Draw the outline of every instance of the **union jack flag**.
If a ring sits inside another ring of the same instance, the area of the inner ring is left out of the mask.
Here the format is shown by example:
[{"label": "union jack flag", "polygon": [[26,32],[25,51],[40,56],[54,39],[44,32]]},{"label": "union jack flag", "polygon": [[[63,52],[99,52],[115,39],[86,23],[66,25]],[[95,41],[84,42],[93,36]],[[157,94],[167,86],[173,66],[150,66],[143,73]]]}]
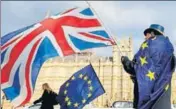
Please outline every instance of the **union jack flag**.
[{"label": "union jack flag", "polygon": [[112,37],[106,32],[104,27],[100,23],[95,15],[90,8],[74,8],[65,12],[50,17],[40,22],[26,27],[10,33],[2,37],[1,44],[1,85],[2,89],[6,96],[6,98],[10,100],[14,106],[22,106],[30,101],[30,99],[33,93],[37,77],[40,69],[43,63],[49,58],[57,56],[65,56],[69,55],[88,49],[98,47],[103,47],[112,45],[116,44]]}]

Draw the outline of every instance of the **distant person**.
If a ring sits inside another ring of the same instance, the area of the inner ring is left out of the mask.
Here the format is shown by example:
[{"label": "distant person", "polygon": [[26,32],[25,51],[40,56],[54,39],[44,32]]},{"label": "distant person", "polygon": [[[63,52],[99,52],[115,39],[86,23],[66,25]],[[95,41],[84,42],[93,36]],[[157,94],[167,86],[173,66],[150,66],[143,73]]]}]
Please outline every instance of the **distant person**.
[{"label": "distant person", "polygon": [[57,94],[53,91],[52,90],[48,84],[49,83],[44,83],[42,86],[43,92],[44,90],[43,94],[38,100],[34,101],[34,104],[36,104],[40,102],[42,102],[41,108],[39,109],[54,109],[53,105],[54,107],[54,105],[58,104],[56,100],[56,98]]},{"label": "distant person", "polygon": [[174,72],[175,66],[175,62],[174,49],[168,37],[164,35],[164,27],[160,25],[156,24],[152,24],[149,28],[144,31],[145,39],[139,50],[135,55],[133,60],[131,62],[128,57],[124,56],[122,56],[121,60],[124,68],[131,76],[132,79],[134,83],[134,108],[141,109],[171,109],[171,83],[172,73]]}]

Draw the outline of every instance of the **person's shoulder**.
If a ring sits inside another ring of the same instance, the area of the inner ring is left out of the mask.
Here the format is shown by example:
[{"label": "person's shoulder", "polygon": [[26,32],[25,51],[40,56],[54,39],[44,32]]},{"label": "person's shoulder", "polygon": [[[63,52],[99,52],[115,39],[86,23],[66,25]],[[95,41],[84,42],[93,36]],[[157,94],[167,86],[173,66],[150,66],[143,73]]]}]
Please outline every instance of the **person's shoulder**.
[{"label": "person's shoulder", "polygon": [[48,91],[46,90],[43,91],[45,92],[43,93],[48,94]]},{"label": "person's shoulder", "polygon": [[51,96],[52,95],[56,95],[57,93],[53,91],[50,91]]},{"label": "person's shoulder", "polygon": [[159,46],[165,45],[164,46],[168,49],[173,49],[173,46],[168,36],[160,35],[160,37],[158,37],[158,42],[159,40],[160,44],[163,44]]},{"label": "person's shoulder", "polygon": [[163,35],[158,35],[152,38],[151,39],[152,42],[158,42],[156,44],[164,43],[166,41],[166,37]]},{"label": "person's shoulder", "polygon": [[169,53],[171,51],[173,51],[173,47],[171,43],[170,42],[169,38],[163,35],[157,35],[159,36],[155,36],[155,38],[151,39],[151,49],[157,50],[159,52],[164,52],[165,51],[166,53],[169,49]]},{"label": "person's shoulder", "polygon": [[166,44],[165,39],[163,35],[159,35],[161,36],[156,36],[152,38],[149,40],[150,44],[150,50],[152,50],[156,52],[157,51],[158,52],[165,51],[167,47],[166,48]]}]

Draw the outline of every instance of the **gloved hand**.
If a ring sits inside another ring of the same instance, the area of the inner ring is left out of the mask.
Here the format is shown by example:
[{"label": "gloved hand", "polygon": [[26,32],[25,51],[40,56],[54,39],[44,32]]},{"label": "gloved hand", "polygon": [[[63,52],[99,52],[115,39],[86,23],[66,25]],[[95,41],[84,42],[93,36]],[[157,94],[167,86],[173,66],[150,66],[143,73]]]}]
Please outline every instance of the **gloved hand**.
[{"label": "gloved hand", "polygon": [[37,101],[34,101],[33,103],[34,105],[37,104]]},{"label": "gloved hand", "polygon": [[133,76],[135,76],[134,65],[134,61],[133,63],[134,59],[133,61],[129,60],[130,59],[126,56],[122,56],[121,59],[121,61],[126,72]]},{"label": "gloved hand", "polygon": [[128,57],[126,56],[122,56],[121,59],[122,64],[125,65],[126,65],[126,63],[130,61]]}]

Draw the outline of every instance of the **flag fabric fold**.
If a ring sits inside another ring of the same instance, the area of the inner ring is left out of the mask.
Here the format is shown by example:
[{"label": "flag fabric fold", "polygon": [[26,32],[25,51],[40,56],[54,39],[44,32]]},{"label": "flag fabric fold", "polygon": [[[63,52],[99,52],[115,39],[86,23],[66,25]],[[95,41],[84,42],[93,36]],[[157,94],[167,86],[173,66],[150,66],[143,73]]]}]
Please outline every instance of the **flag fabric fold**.
[{"label": "flag fabric fold", "polygon": [[[173,55],[174,50],[172,45],[167,37],[161,35],[154,38],[150,38],[150,39],[143,42],[140,49],[137,53],[134,58],[135,59],[137,64],[135,64],[134,69],[135,67],[136,76],[138,84],[138,91],[139,95],[138,100],[138,104],[137,108],[142,109],[153,109],[153,105],[160,100],[160,96],[161,98],[167,91],[167,94],[169,89],[170,91],[171,85],[171,81],[172,75],[174,71],[174,66],[172,69],[172,61],[174,61],[174,53]],[[170,104],[168,103],[167,103],[165,104]],[[161,106],[163,105],[161,104],[160,104]],[[169,100],[169,95],[168,98]]]}]

